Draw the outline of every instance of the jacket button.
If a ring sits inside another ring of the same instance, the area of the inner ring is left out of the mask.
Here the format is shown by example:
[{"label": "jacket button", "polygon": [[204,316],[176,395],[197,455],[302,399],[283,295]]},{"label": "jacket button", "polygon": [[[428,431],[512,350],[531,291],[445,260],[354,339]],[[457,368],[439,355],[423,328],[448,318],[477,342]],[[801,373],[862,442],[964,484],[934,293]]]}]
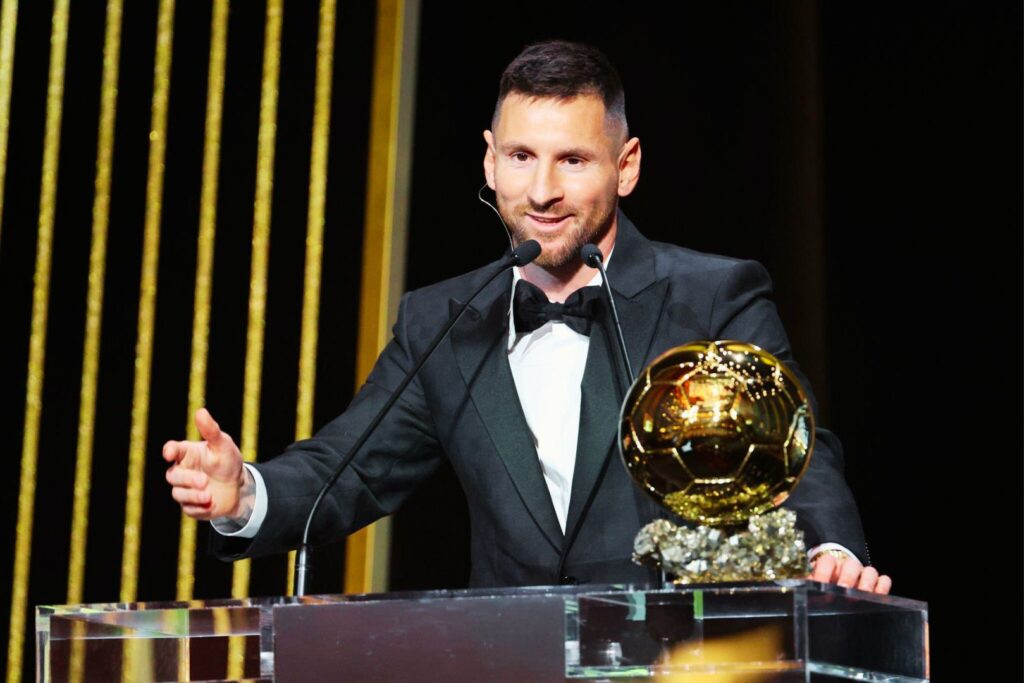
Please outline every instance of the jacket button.
[{"label": "jacket button", "polygon": [[579,582],[577,578],[572,576],[564,575],[559,578],[559,583],[562,585],[577,585]]}]

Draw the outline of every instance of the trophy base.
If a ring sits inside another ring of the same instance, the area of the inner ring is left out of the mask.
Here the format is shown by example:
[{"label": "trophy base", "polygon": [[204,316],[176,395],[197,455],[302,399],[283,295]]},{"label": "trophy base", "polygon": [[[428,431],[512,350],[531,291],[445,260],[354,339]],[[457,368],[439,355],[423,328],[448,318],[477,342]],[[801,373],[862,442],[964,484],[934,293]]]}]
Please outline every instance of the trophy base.
[{"label": "trophy base", "polygon": [[657,567],[669,575],[674,583],[683,584],[770,580],[807,577],[810,572],[803,535],[795,526],[796,514],[790,510],[779,508],[771,512],[751,517],[745,530],[730,535],[721,529],[701,525],[694,528],[678,526],[667,520],[656,520],[642,528],[635,538],[633,560],[638,564]]}]

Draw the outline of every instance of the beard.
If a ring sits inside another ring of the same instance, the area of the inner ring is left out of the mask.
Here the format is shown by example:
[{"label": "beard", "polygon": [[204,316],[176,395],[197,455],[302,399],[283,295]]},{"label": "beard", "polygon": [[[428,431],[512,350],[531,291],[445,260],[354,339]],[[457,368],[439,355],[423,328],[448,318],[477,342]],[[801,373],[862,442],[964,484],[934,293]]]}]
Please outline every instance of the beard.
[{"label": "beard", "polygon": [[561,231],[554,234],[544,234],[537,231],[531,224],[527,212],[543,213],[547,210],[525,206],[521,206],[510,209],[501,202],[499,197],[498,205],[499,213],[511,233],[513,241],[516,246],[532,239],[541,244],[542,252],[532,263],[549,270],[557,270],[579,261],[579,254],[582,247],[589,243],[597,243],[606,235],[611,226],[615,208],[614,201],[608,207],[597,207],[588,214],[582,215],[568,207],[571,215]]}]

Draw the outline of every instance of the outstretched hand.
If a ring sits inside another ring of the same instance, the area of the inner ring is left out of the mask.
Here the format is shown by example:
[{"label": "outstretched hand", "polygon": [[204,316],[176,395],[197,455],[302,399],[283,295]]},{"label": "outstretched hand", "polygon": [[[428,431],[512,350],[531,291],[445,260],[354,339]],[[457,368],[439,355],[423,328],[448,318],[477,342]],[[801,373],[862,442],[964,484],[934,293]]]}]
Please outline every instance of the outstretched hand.
[{"label": "outstretched hand", "polygon": [[203,441],[169,441],[163,446],[162,455],[171,465],[166,474],[166,480],[172,487],[172,496],[181,506],[184,513],[196,519],[207,520],[223,517],[241,517],[241,492],[250,476],[243,466],[243,460],[239,449],[229,435],[222,430],[207,410],[203,408],[195,413],[195,422]]},{"label": "outstretched hand", "polygon": [[880,575],[874,567],[870,566],[865,567],[856,558],[848,556],[844,560],[839,560],[831,554],[819,554],[814,561],[809,579],[825,583],[835,583],[841,586],[885,595],[890,592],[892,584],[891,578],[886,575]]}]

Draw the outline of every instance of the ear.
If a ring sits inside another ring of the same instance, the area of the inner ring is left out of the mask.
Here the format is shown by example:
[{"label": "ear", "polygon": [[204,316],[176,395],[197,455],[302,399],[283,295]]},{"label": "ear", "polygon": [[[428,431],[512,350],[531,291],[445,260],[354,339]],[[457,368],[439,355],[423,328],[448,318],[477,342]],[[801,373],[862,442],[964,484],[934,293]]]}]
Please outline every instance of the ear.
[{"label": "ear", "polygon": [[641,160],[641,148],[639,139],[635,137],[626,142],[618,158],[618,170],[619,174],[617,192],[619,197],[626,197],[633,191],[639,179]]},{"label": "ear", "polygon": [[491,130],[484,130],[483,136],[487,144],[487,148],[485,152],[483,163],[486,182],[490,189],[495,190],[494,170],[495,162],[494,137]]}]

